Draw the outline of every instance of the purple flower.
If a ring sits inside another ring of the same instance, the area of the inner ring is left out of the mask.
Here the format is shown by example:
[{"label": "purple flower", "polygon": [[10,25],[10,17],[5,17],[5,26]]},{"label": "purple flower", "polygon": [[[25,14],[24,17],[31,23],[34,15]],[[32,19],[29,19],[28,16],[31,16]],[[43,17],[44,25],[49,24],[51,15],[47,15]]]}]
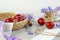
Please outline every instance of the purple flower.
[{"label": "purple flower", "polygon": [[60,29],[60,23],[59,21],[56,25],[56,27],[59,27]]},{"label": "purple flower", "polygon": [[4,22],[2,21],[0,21],[0,27],[3,27],[4,26]]},{"label": "purple flower", "polygon": [[41,11],[41,13],[45,13],[48,9],[44,8],[42,8]]},{"label": "purple flower", "polygon": [[33,16],[33,14],[28,14],[28,19],[30,20],[34,19]]},{"label": "purple flower", "polygon": [[[28,14],[28,19],[30,20],[34,19],[33,16],[33,14]],[[23,17],[23,19],[26,19],[27,18],[24,14]]]},{"label": "purple flower", "polygon": [[42,7],[41,12],[44,13],[48,11],[52,12],[53,14],[54,10],[50,7],[49,6],[47,10],[47,8],[43,8]]},{"label": "purple flower", "polygon": [[4,26],[4,22],[2,21],[0,21],[0,32],[2,32]]},{"label": "purple flower", "polygon": [[54,13],[54,10],[50,7],[48,7],[49,11],[53,13]]},{"label": "purple flower", "polygon": [[33,31],[30,31],[29,29],[28,33],[29,35],[33,35]]},{"label": "purple flower", "polygon": [[53,9],[50,7],[48,7],[49,11],[51,11]]},{"label": "purple flower", "polygon": [[59,6],[55,8],[56,11],[60,11],[60,6]]},{"label": "purple flower", "polygon": [[15,37],[11,36],[4,36],[6,40],[21,40],[23,39],[19,39]]},{"label": "purple flower", "polygon": [[10,36],[10,39],[15,40],[16,38],[17,37]]},{"label": "purple flower", "polygon": [[23,19],[26,19],[26,17],[27,16],[23,15]]}]

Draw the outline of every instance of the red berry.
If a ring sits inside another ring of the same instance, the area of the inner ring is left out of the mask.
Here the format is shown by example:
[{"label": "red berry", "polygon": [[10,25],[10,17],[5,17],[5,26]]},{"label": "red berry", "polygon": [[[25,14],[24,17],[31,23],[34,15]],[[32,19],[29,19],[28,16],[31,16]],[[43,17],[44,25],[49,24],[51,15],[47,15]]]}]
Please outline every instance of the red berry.
[{"label": "red berry", "polygon": [[9,18],[4,21],[6,22],[13,22],[13,18]]},{"label": "red berry", "polygon": [[27,24],[30,26],[32,26],[32,23]]},{"label": "red berry", "polygon": [[38,21],[39,26],[40,25],[44,25],[45,23],[45,22],[44,18],[39,18]]},{"label": "red berry", "polygon": [[52,22],[46,22],[46,26],[48,29],[52,29],[54,27],[54,23]]},{"label": "red berry", "polygon": [[17,13],[14,17],[14,19],[17,19],[17,22],[24,20],[23,19],[22,15],[18,14]]}]

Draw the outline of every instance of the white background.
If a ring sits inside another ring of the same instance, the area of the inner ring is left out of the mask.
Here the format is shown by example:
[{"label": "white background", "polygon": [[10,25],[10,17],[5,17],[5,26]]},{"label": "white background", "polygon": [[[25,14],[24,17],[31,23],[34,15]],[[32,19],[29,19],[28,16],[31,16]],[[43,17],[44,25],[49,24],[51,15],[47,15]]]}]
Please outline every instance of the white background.
[{"label": "white background", "polygon": [[53,8],[57,6],[60,6],[60,0],[0,0],[0,12],[5,12],[6,10],[6,12],[10,11],[20,13],[18,12],[23,13],[33,13],[35,18],[38,18],[41,13],[40,12],[41,8],[46,7],[47,8],[49,6]]},{"label": "white background", "polygon": [[[46,7],[47,8],[49,6],[53,8],[57,7],[55,6],[60,6],[60,0],[0,0],[0,12],[6,12],[10,11],[8,12],[12,11],[10,12],[23,13],[30,13],[34,14],[35,19],[39,17],[42,13],[40,13],[41,9],[41,8]],[[21,32],[17,35],[16,34],[17,37],[21,36],[20,33],[24,32],[24,30]],[[24,37],[22,33],[22,38],[24,38],[26,37]],[[29,38],[25,33],[24,33],[27,37],[26,38]],[[17,34],[20,30],[18,32],[14,32]],[[35,24],[34,27],[35,29]],[[37,27],[37,26],[36,25],[36,27]],[[32,35],[32,37],[33,37],[33,36]]]}]

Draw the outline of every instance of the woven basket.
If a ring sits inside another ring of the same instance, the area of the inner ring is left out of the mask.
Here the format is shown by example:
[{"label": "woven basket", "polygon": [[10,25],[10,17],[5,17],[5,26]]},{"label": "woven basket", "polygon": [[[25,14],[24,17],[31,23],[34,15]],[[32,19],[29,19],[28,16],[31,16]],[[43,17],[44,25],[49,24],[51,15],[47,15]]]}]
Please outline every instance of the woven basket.
[{"label": "woven basket", "polygon": [[[25,14],[26,18],[26,19],[20,22],[12,22],[14,23],[13,26],[12,30],[17,30],[25,27],[28,23],[28,18]],[[4,21],[8,18],[10,18],[14,16],[16,14],[13,12],[2,12],[4,13],[0,13],[0,20],[3,20]]]},{"label": "woven basket", "polygon": [[26,18],[26,19],[20,22],[18,22],[14,23],[13,28],[13,30],[17,30],[25,27],[28,23],[28,18]]}]

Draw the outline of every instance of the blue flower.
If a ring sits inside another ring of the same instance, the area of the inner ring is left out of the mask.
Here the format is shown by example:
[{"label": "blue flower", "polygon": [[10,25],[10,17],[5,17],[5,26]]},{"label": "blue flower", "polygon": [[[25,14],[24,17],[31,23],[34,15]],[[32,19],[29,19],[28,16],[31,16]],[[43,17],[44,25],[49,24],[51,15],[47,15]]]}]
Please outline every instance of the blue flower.
[{"label": "blue flower", "polygon": [[60,23],[59,21],[57,25],[56,23],[56,27],[59,27],[60,29]]},{"label": "blue flower", "polygon": [[45,13],[48,9],[44,8],[42,8],[41,11],[41,13]]},{"label": "blue flower", "polygon": [[0,21],[0,27],[3,27],[4,26],[4,22],[2,21]]},{"label": "blue flower", "polygon": [[29,35],[33,35],[33,31],[30,31],[29,29],[28,33]]},{"label": "blue flower", "polygon": [[16,37],[10,36],[3,36],[7,39],[5,40],[22,40],[17,38]]},{"label": "blue flower", "polygon": [[51,11],[53,9],[50,7],[48,7],[49,11]]},{"label": "blue flower", "polygon": [[33,19],[33,14],[28,14],[28,19],[31,20]]},{"label": "blue flower", "polygon": [[56,11],[60,11],[60,6],[59,6],[55,8]]},{"label": "blue flower", "polygon": [[48,11],[52,12],[53,14],[54,10],[50,7],[49,6],[47,10],[47,8],[43,8],[42,7],[41,12],[44,13]]}]

